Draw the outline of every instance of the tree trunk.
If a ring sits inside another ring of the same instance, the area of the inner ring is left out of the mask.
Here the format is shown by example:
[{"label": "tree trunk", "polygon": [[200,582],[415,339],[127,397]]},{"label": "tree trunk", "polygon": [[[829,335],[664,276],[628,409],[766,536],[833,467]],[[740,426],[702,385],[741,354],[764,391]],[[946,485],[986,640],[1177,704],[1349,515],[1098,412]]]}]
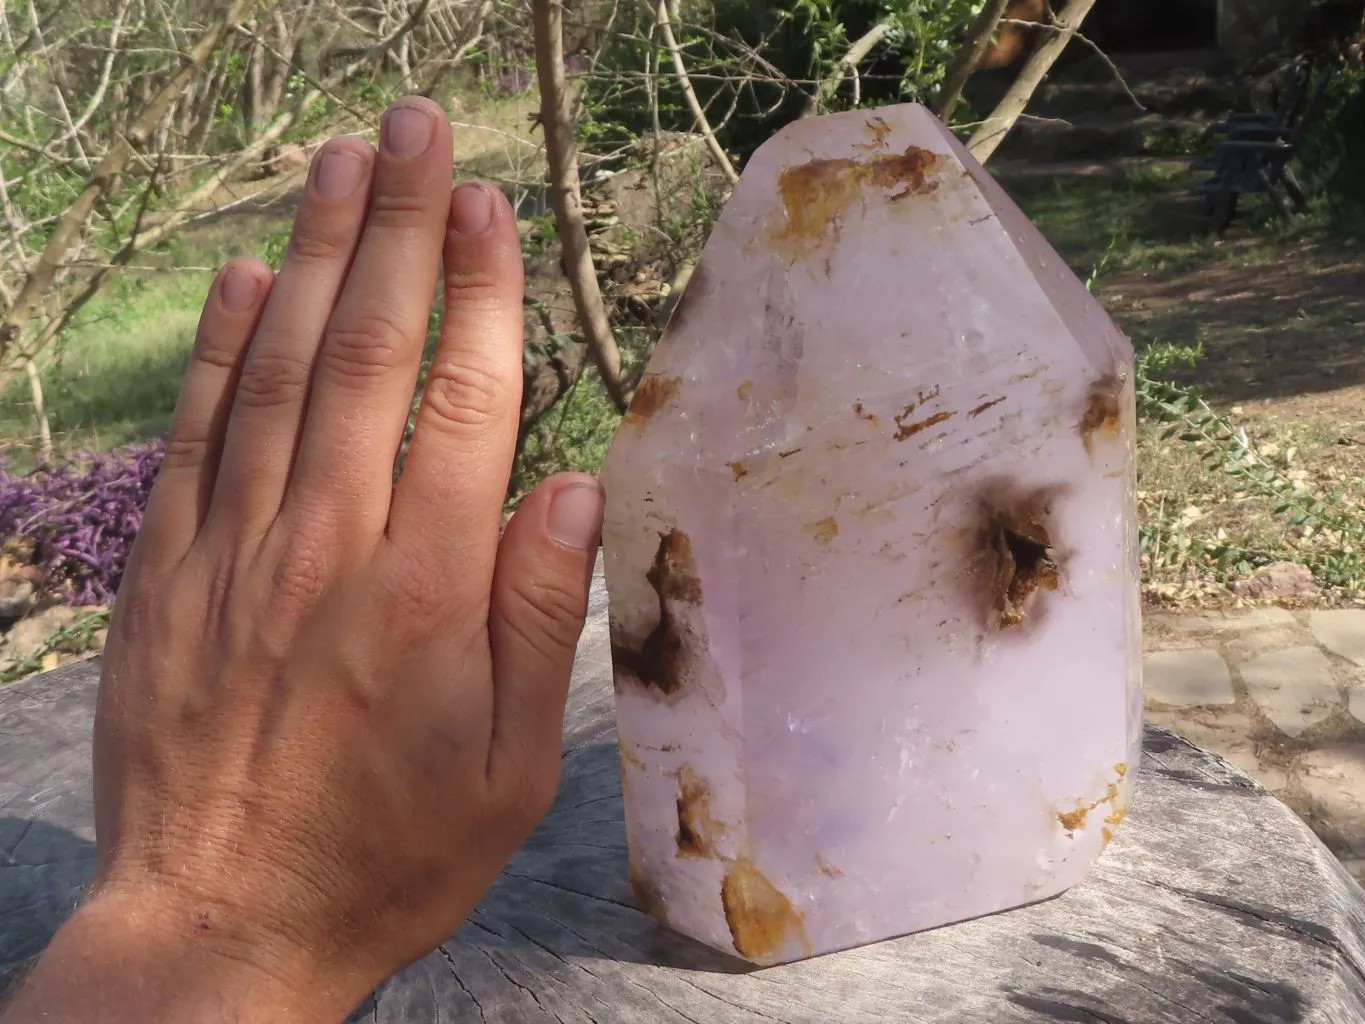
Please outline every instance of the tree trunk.
[{"label": "tree trunk", "polygon": [[292,27],[277,7],[272,13],[275,32],[275,49],[279,52],[273,57],[271,71],[265,82],[260,104],[260,117],[264,120],[272,120],[282,101],[292,72],[299,39],[307,25],[309,11],[305,9]]},{"label": "tree trunk", "polygon": [[227,54],[223,54],[216,66],[208,71],[205,77],[205,85],[194,113],[194,123],[187,142],[187,152],[198,153],[203,151],[210,137],[230,78],[228,66]]},{"label": "tree trunk", "polygon": [[586,346],[580,342],[573,342],[565,346],[548,359],[523,372],[523,396],[516,450],[520,455],[527,436],[544,415],[570,390],[579,378],[583,365]]},{"label": "tree trunk", "polygon": [[1069,0],[1051,26],[1044,29],[1049,35],[1032,53],[1006,95],[969,140],[967,148],[983,165],[1003,141],[1025,110],[1032,96],[1097,0]]},{"label": "tree trunk", "polygon": [[576,143],[563,58],[562,6],[558,0],[532,0],[536,58],[547,161],[549,165],[551,198],[563,253],[564,268],[571,287],[582,332],[608,392],[616,406],[624,412],[630,401],[630,391],[624,380],[620,353],[608,320],[591,255],[583,215]]},{"label": "tree trunk", "polygon": [[964,87],[987,51],[1010,0],[989,0],[970,26],[963,42],[947,72],[934,103],[933,112],[944,122],[948,121],[961,96]]},{"label": "tree trunk", "polygon": [[[248,43],[247,66],[242,89],[242,106],[243,135],[244,141],[248,144],[254,140],[257,126],[260,122],[262,113],[261,106],[262,94],[264,87],[264,63],[266,59],[265,48],[260,39],[253,39]],[[261,31],[258,22],[252,25],[253,33]]]}]

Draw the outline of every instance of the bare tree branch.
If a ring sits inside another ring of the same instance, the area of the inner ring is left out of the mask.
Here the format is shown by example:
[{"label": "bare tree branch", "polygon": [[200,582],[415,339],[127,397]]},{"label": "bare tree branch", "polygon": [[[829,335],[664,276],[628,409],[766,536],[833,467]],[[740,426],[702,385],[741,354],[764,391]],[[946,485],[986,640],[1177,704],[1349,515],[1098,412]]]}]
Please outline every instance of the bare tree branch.
[{"label": "bare tree branch", "polygon": [[656,15],[665,45],[670,53],[677,81],[699,130],[719,168],[732,185],[738,182],[739,176],[716,136],[694,90],[686,69],[682,52],[673,31],[670,14],[677,16],[676,10],[670,12],[669,0],[658,0]]},{"label": "bare tree branch", "polygon": [[563,56],[563,8],[558,0],[532,0],[536,57],[547,158],[550,168],[551,196],[563,252],[564,266],[574,297],[576,310],[588,347],[611,399],[623,412],[631,397],[623,376],[621,356],[608,319],[592,259],[582,211],[581,187],[577,165],[577,148]]},{"label": "bare tree branch", "polygon": [[964,87],[986,53],[1009,4],[1010,0],[988,0],[969,27],[965,38],[947,71],[934,102],[933,111],[942,121],[948,121],[961,96]]},{"label": "bare tree branch", "polygon": [[850,72],[858,66],[885,37],[892,27],[888,20],[876,25],[852,43],[837,65],[834,72],[822,82],[809,98],[801,117],[807,117],[815,115],[825,108],[834,96],[840,83]]},{"label": "bare tree branch", "polygon": [[1003,141],[1025,110],[1034,93],[1097,0],[1069,0],[1055,20],[1055,30],[1034,50],[1005,96],[970,139],[966,147],[983,165]]},{"label": "bare tree branch", "polygon": [[26,361],[25,366],[30,388],[35,417],[38,425],[40,442],[40,451],[44,462],[51,463],[53,456],[53,448],[50,424],[47,414],[43,390],[39,373],[36,365],[31,359]]},{"label": "bare tree branch", "polygon": [[51,285],[59,267],[77,241],[88,217],[97,202],[113,185],[135,148],[144,144],[176,98],[233,29],[255,6],[254,0],[234,0],[230,7],[202,34],[191,50],[184,67],[167,82],[132,124],[127,134],[116,139],[91,173],[83,190],[62,216],[42,252],[35,267],[29,272],[0,325],[0,358],[4,357],[23,331],[40,299]]}]

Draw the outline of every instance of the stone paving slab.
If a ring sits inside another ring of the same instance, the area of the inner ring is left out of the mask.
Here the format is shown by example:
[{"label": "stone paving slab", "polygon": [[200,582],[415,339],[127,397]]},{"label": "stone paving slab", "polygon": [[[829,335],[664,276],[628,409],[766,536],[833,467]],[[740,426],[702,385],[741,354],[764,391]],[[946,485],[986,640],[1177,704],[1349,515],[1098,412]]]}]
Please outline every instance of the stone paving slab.
[{"label": "stone paving slab", "polygon": [[1309,626],[1314,636],[1323,647],[1359,666],[1365,667],[1365,610],[1353,609],[1313,611],[1309,616]]},{"label": "stone paving slab", "polygon": [[1285,801],[1313,826],[1357,879],[1365,883],[1365,610],[1292,611],[1278,607],[1186,614],[1150,613],[1144,621],[1144,678],[1149,718],[1231,761]]},{"label": "stone paving slab", "polygon": [[1190,633],[1216,633],[1230,630],[1240,631],[1295,624],[1296,620],[1293,612],[1281,608],[1269,607],[1249,609],[1244,611],[1219,611],[1190,614],[1164,613],[1150,613],[1144,618],[1147,623],[1177,632]]},{"label": "stone paving slab", "polygon": [[1235,703],[1236,698],[1228,665],[1218,651],[1194,649],[1154,652],[1144,656],[1144,686],[1147,699],[1174,706],[1228,705]]},{"label": "stone paving slab", "polygon": [[1327,719],[1342,701],[1327,656],[1316,647],[1294,647],[1261,655],[1241,665],[1241,674],[1247,690],[1265,715],[1288,737],[1297,737],[1309,728]]}]

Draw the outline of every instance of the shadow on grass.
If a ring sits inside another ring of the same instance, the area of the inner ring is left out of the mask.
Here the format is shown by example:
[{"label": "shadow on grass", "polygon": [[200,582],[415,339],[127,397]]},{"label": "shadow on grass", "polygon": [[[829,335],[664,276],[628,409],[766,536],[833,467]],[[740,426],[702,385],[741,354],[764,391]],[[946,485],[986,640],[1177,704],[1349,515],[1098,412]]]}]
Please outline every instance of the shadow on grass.
[{"label": "shadow on grass", "polygon": [[1187,192],[1188,182],[1180,173],[1153,170],[1131,172],[1117,180],[1103,177],[1065,177],[1004,183],[1012,196],[1079,276],[1085,278],[1099,265],[1134,267],[1214,258],[1215,245],[1202,214],[1201,200]]},{"label": "shadow on grass", "polygon": [[1152,169],[1117,178],[1034,179],[1010,189],[1021,206],[1082,279],[1099,267],[1096,293],[1138,346],[1156,341],[1202,345],[1205,357],[1181,380],[1198,385],[1213,402],[1226,404],[1320,393],[1365,384],[1365,265],[1358,246],[1312,224],[1290,230],[1275,220],[1266,201],[1249,196],[1244,213],[1222,238],[1209,233],[1199,198],[1188,193],[1191,175],[1177,171]]},{"label": "shadow on grass", "polygon": [[1181,376],[1186,382],[1198,385],[1212,402],[1225,403],[1279,399],[1344,389],[1365,383],[1365,265],[1345,263],[1332,266],[1327,260],[1286,257],[1264,265],[1217,267],[1179,281],[1113,282],[1113,289],[1123,289],[1123,301],[1139,303],[1142,308],[1117,316],[1136,341],[1200,342],[1204,354],[1195,369]]}]

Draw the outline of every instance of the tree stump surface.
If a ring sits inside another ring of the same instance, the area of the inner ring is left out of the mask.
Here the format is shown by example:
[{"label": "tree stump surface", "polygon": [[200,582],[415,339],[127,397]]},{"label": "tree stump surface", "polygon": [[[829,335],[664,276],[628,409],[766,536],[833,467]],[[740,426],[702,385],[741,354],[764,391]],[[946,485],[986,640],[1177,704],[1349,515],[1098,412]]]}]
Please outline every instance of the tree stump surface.
[{"label": "tree stump surface", "polygon": [[[1102,1024],[1217,1024],[1365,1023],[1365,894],[1290,810],[1234,767],[1163,730],[1148,728],[1135,800],[1128,817],[1088,880],[1057,899],[1002,914],[781,967],[758,970],[665,931],[635,905],[629,881],[615,738],[605,592],[598,571],[566,716],[563,779],[553,809],[458,933],[433,954],[387,981],[350,1019],[386,1024],[444,1021],[543,1024],[837,1024],[873,1021]],[[0,984],[38,953],[74,905],[94,865],[89,747],[99,663],[85,662],[0,688]]]}]

